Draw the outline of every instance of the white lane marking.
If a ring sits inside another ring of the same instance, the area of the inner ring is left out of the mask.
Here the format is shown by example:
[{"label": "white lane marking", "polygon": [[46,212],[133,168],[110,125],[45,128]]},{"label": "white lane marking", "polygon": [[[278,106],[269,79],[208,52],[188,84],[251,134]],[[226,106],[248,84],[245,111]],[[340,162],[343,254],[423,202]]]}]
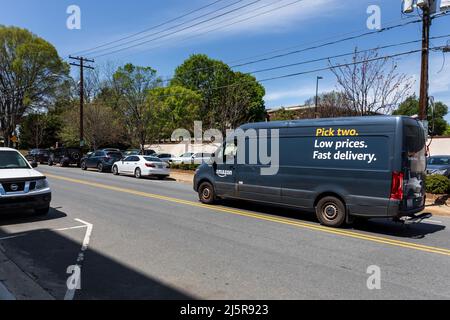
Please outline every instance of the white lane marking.
[{"label": "white lane marking", "polygon": [[441,221],[429,220],[425,220],[425,222],[428,222],[434,224],[443,224],[443,222]]},{"label": "white lane marking", "polygon": [[[81,250],[79,253],[75,266],[69,266],[68,270],[73,270],[71,271],[77,270],[81,275],[81,270],[82,264],[84,260],[84,252],[88,249],[91,235],[94,225],[80,219],[74,219],[77,221],[85,225],[86,229],[87,229],[83,241]],[[72,287],[73,281],[73,274],[67,279],[67,290],[65,295],[64,300],[73,300],[75,295],[76,290],[81,288],[80,279],[76,279],[75,288]]]},{"label": "white lane marking", "polygon": [[34,232],[40,232],[40,233],[48,231],[66,231],[84,228],[86,228],[86,225],[82,225],[84,226],[78,226],[63,228],[56,229],[42,230],[36,230],[28,231],[28,232],[16,235],[0,238],[0,241],[13,239],[21,237],[24,237]]}]

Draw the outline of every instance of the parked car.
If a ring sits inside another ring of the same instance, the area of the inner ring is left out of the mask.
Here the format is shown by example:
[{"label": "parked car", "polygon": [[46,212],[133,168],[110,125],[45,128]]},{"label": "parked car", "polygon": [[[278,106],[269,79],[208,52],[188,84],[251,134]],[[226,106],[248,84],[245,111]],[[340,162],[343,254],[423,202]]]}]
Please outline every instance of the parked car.
[{"label": "parked car", "polygon": [[17,150],[6,148],[0,148],[0,212],[8,211],[15,212],[19,210],[29,210],[33,209],[36,215],[45,215],[49,212],[51,199],[51,190],[45,176],[35,170],[37,163],[31,165]]},{"label": "parked car", "polygon": [[427,174],[430,175],[442,175],[448,177],[450,177],[450,156],[433,156],[429,158],[428,157],[427,170]]},{"label": "parked car", "polygon": [[62,167],[66,167],[71,165],[75,165],[79,167],[82,159],[83,151],[79,148],[58,148],[50,151],[50,155],[48,161],[48,165],[51,166],[58,164],[62,166]]},{"label": "parked car", "polygon": [[113,166],[112,171],[114,175],[130,175],[134,176],[139,179],[143,177],[149,177],[153,176],[161,180],[166,178],[170,175],[169,166],[160,159],[156,157],[137,155],[132,155],[134,156],[129,156],[119,161],[115,162]]},{"label": "parked car", "polygon": [[155,156],[157,157],[164,162],[171,163],[172,161],[173,156],[170,154],[159,154]]},{"label": "parked car", "polygon": [[138,149],[130,149],[132,150],[127,150],[123,152],[123,156],[139,155],[140,155],[140,150]]},{"label": "parked car", "polygon": [[172,159],[172,164],[176,165],[185,164],[191,164],[193,163],[193,159],[194,153],[190,152],[189,152],[177,157]]},{"label": "parked car", "polygon": [[143,155],[146,156],[152,156],[156,155],[156,151],[151,149],[146,149],[148,150],[144,150]]},{"label": "parked car", "polygon": [[113,149],[104,149],[102,150],[98,150],[85,157],[81,161],[81,166],[80,164],[82,170],[86,170],[91,168],[95,168],[100,172],[111,172],[112,167],[115,162],[123,158],[122,152],[118,151],[110,151]]},{"label": "parked car", "polygon": [[50,155],[50,151],[47,149],[31,149],[26,157],[27,161],[32,162],[40,163],[40,164],[44,163],[48,163],[48,162]]},{"label": "parked car", "polygon": [[197,164],[200,165],[204,163],[208,163],[210,160],[212,156],[212,154],[208,153],[196,153],[198,154],[194,154],[192,161],[193,164]]}]

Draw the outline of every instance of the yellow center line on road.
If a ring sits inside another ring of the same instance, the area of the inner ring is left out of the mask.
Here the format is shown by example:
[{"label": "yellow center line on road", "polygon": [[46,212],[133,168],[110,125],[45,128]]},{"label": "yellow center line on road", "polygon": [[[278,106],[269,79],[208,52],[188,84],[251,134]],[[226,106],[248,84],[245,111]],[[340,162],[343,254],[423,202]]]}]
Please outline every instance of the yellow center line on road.
[{"label": "yellow center line on road", "polygon": [[50,178],[93,187],[130,194],[143,197],[161,200],[169,202],[207,209],[246,217],[288,225],[310,230],[317,231],[357,239],[399,247],[443,255],[450,256],[450,249],[422,245],[409,242],[396,240],[388,238],[363,234],[351,231],[331,228],[313,224],[295,221],[289,219],[248,212],[242,210],[206,205],[197,202],[186,200],[155,194],[128,189],[82,180],[64,177],[51,174],[45,175]]}]

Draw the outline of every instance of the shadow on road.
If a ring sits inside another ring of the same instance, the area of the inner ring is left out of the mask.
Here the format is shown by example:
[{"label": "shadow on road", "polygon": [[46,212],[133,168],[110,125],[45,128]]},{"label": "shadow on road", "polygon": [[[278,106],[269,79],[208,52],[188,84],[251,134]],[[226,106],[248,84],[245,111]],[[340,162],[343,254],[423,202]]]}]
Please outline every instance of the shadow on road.
[{"label": "shadow on road", "polygon": [[[63,299],[67,290],[66,283],[70,274],[66,273],[68,266],[75,265],[79,254],[86,229],[78,229],[66,232],[56,232],[52,230],[42,230],[32,231],[21,237],[0,241],[7,257],[13,261],[22,270],[32,277],[38,284],[59,301]],[[148,276],[137,270],[125,265],[126,261],[121,261],[107,256],[101,252],[89,248],[84,255],[84,262],[81,268],[81,290],[76,292],[75,300],[108,300],[112,299],[127,300],[154,300],[158,299],[171,300],[190,300],[194,298],[153,278]],[[148,252],[148,259],[157,259],[157,253]],[[52,216],[63,216],[63,213],[53,210]],[[0,227],[0,232],[6,236],[15,236],[10,234]],[[92,238],[95,238],[95,230]]]},{"label": "shadow on road", "polygon": [[[369,233],[386,235],[403,238],[418,239],[422,239],[429,235],[445,230],[446,226],[432,224],[425,221],[415,224],[407,225],[400,223],[394,222],[390,219],[357,219],[352,225],[345,227],[348,229],[352,229],[356,231],[363,231]],[[267,205],[257,204],[240,200],[223,200],[222,203],[224,206],[243,210],[254,211],[279,217],[293,219],[311,223],[318,223],[315,213],[310,211],[304,211],[297,209],[279,207]]]},{"label": "shadow on road", "polygon": [[54,220],[64,218],[68,216],[56,208],[52,208],[48,214],[44,216],[36,216],[32,210],[19,212],[2,212],[0,215],[0,226],[10,226],[23,224],[37,222]]}]

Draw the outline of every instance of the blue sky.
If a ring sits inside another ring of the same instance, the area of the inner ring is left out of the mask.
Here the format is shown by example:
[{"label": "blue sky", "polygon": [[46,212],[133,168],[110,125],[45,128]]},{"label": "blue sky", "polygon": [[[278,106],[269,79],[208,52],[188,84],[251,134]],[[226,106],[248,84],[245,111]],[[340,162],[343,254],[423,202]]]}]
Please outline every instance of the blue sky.
[{"label": "blue sky", "polygon": [[[163,76],[171,76],[175,68],[192,54],[203,53],[232,65],[248,61],[252,58],[276,50],[288,48],[299,48],[369,31],[365,23],[369,16],[366,11],[369,5],[380,5],[382,27],[407,21],[407,17],[401,14],[401,0],[304,0],[282,9],[224,28],[225,25],[293,2],[295,0],[261,0],[253,5],[220,18],[157,41],[112,55],[96,58],[96,65],[112,64],[117,65],[128,62],[153,67]],[[78,51],[92,48],[104,43],[127,36],[181,15],[194,9],[213,2],[213,0],[167,0],[163,1],[141,0],[116,1],[60,0],[0,0],[0,24],[24,27],[54,44],[62,57]],[[420,24],[413,24],[402,28],[290,56],[236,69],[246,72],[353,51],[355,46],[364,49],[400,42],[421,39]],[[336,80],[330,71],[311,74],[264,83],[267,93],[265,100],[268,108],[301,104],[315,93],[315,79],[317,75],[323,76],[320,86],[320,92],[336,89]],[[443,101],[450,106],[450,55],[444,60],[442,53],[432,53],[430,61],[430,93],[438,100]],[[415,54],[398,58],[399,70],[416,80],[413,92],[418,90],[420,55]],[[257,74],[258,79],[321,68],[326,66],[326,61],[286,69]],[[82,30],[70,30],[66,28],[67,7],[73,4],[81,8]],[[432,36],[450,34],[450,15],[436,20],[432,27]],[[418,43],[381,51],[384,55],[421,48]],[[222,0],[212,7],[205,9],[203,13],[234,3],[239,0]],[[256,0],[243,0],[222,12],[250,3]],[[442,45],[450,38],[433,41],[433,45]],[[182,23],[197,16],[193,15],[173,24]],[[335,62],[345,62],[347,58],[340,58]],[[205,35],[204,31],[220,28]]]}]

